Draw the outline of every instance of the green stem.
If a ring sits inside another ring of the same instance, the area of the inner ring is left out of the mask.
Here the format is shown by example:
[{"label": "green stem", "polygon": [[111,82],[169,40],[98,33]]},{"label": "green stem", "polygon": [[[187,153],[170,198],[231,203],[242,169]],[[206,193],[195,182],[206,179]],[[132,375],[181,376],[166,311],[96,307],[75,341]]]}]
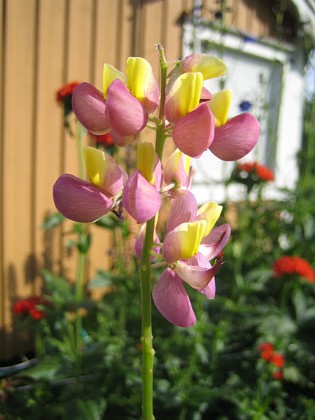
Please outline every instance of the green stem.
[{"label": "green stem", "polygon": [[[76,283],[75,290],[75,301],[78,306],[76,310],[75,329],[76,341],[76,352],[78,356],[79,350],[81,342],[82,317],[81,317],[79,305],[83,298],[83,288],[85,268],[86,258],[86,253],[79,251],[77,263]],[[83,138],[85,134],[85,131],[77,119],[76,121],[76,132],[77,150],[79,173],[79,177],[84,180],[85,176],[84,163],[83,154]],[[80,230],[79,236],[86,235],[86,226],[82,224],[82,233]],[[79,243],[81,243],[81,238],[79,238]]]},{"label": "green stem", "polygon": [[76,310],[75,328],[76,334],[76,352],[78,355],[81,342],[82,319],[79,305],[83,298],[83,285],[85,266],[86,255],[82,252],[79,251],[78,259],[77,274],[76,281],[75,296],[75,300],[78,306]]},{"label": "green stem", "polygon": [[85,134],[85,131],[78,120],[76,120],[76,135],[77,147],[78,165],[79,169],[78,171],[79,177],[83,179],[85,176],[83,153],[83,138]]},{"label": "green stem", "polygon": [[[141,338],[142,346],[142,416],[143,420],[154,420],[153,409],[153,367],[154,355],[152,329],[151,289],[151,252],[154,242],[155,216],[148,221],[147,220],[141,259],[140,275],[141,279],[141,296],[142,318],[142,334]],[[157,46],[160,56],[161,80],[160,109],[159,107],[159,120],[157,123],[155,150],[160,159],[162,158],[163,150],[165,139],[165,118],[164,113],[166,80],[167,70],[167,65],[164,54],[163,46],[159,45]]]},{"label": "green stem", "polygon": [[146,223],[146,232],[143,247],[140,272],[141,276],[141,291],[142,313],[142,334],[141,338],[142,346],[142,418],[146,420],[150,420],[154,419],[153,412],[153,363],[154,351],[152,343],[152,326],[151,303],[151,273],[150,260],[151,256],[150,251],[153,245],[153,238],[155,222],[155,217]]},{"label": "green stem", "polygon": [[39,358],[43,357],[45,354],[45,347],[44,343],[40,330],[37,328],[36,327],[35,334],[35,342],[36,356]]}]

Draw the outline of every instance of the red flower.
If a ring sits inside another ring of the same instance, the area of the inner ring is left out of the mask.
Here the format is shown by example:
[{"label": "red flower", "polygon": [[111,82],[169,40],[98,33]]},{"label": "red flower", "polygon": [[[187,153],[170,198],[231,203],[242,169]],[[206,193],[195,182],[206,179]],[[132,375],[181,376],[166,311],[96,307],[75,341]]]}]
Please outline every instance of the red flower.
[{"label": "red flower", "polygon": [[38,320],[44,318],[46,316],[45,312],[42,311],[35,308],[32,308],[29,312],[29,314],[33,319]]},{"label": "red flower", "polygon": [[114,143],[110,134],[111,133],[106,133],[101,135],[97,135],[90,132],[88,132],[89,135],[94,142],[101,144],[103,144],[105,147],[114,146]]},{"label": "red flower", "polygon": [[241,163],[237,165],[237,168],[241,171],[247,172],[248,173],[255,172],[256,166],[256,162],[250,162],[252,163],[247,162],[249,163]]},{"label": "red flower", "polygon": [[280,370],[278,370],[274,372],[273,371],[273,375],[274,379],[279,380],[283,379],[283,372]]},{"label": "red flower", "polygon": [[256,169],[256,173],[257,175],[261,180],[270,182],[274,181],[274,175],[272,171],[268,168],[265,166],[257,164]]},{"label": "red flower", "polygon": [[297,274],[304,278],[309,282],[314,282],[315,278],[315,273],[308,261],[302,258],[295,256],[283,256],[274,262],[273,269],[274,277],[279,278],[285,275]]},{"label": "red flower", "polygon": [[74,90],[80,82],[72,82],[63,86],[59,89],[58,89],[56,93],[56,97],[57,103],[61,105],[63,107],[64,113],[64,120],[65,126],[68,126],[67,118],[72,112],[73,111],[72,106],[72,97]]},{"label": "red flower", "polygon": [[267,181],[269,182],[274,181],[274,175],[272,171],[268,168],[267,167],[256,162],[249,162],[245,163],[239,163],[237,167],[239,171],[247,172],[249,174],[255,175],[262,181]]},{"label": "red flower", "polygon": [[64,85],[56,91],[56,99],[59,104],[64,105],[66,101],[70,100],[72,99],[72,95],[75,88],[79,83],[80,82],[72,82]]},{"label": "red flower", "polygon": [[274,348],[272,344],[268,342],[265,342],[259,346],[260,354],[261,358],[262,358],[265,360],[270,362],[274,354]]},{"label": "red flower", "polygon": [[274,365],[279,368],[282,368],[284,366],[285,360],[283,356],[279,353],[277,353],[275,352],[271,357],[271,358],[270,362]]},{"label": "red flower", "polygon": [[28,315],[32,318],[36,320],[42,319],[46,316],[44,311],[37,308],[38,305],[47,305],[47,301],[41,297],[39,296],[35,296],[24,300],[17,301],[14,305],[13,308],[13,312],[16,314],[20,315],[21,314]]},{"label": "red flower", "polygon": [[285,359],[282,354],[276,352],[273,345],[269,342],[265,342],[258,347],[259,349],[261,358],[278,368],[277,370],[273,372],[273,378],[279,380],[283,378],[283,374],[282,369],[285,363]]},{"label": "red flower", "polygon": [[29,312],[32,306],[32,303],[28,300],[22,300],[16,302],[13,307],[13,312],[17,314],[21,314]]}]

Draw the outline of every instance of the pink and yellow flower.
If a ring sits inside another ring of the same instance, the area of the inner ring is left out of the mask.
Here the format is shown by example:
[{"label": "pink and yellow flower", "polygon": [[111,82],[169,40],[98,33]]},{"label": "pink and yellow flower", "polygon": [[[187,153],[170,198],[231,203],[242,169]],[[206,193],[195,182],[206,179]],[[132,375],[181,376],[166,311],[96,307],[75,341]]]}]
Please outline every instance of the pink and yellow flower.
[{"label": "pink and yellow flower", "polygon": [[88,176],[90,181],[83,180],[70,174],[65,174],[60,176],[53,187],[53,196],[56,207],[61,214],[73,221],[86,223],[95,221],[115,208],[118,199],[122,191],[124,185],[127,179],[127,174],[107,153],[89,146],[84,149],[84,157]]},{"label": "pink and yellow flower", "polygon": [[122,196],[122,202],[125,208],[132,217],[139,223],[143,223],[155,216],[159,210],[161,205],[161,197],[160,190],[162,182],[162,165],[157,155],[154,150],[152,143],[146,142],[139,142],[137,148],[137,169],[129,178],[124,188]]},{"label": "pink and yellow flower", "polygon": [[95,134],[103,134],[110,131],[114,143],[120,146],[124,146],[130,143],[133,137],[137,136],[146,125],[148,121],[148,117],[149,113],[154,112],[158,105],[159,97],[159,88],[152,71],[151,65],[144,59],[140,57],[131,57],[127,60],[126,75],[125,75],[111,65],[105,64],[103,71],[103,92],[100,91],[92,85],[86,82],[79,84],[74,91],[72,100],[74,112],[78,119],[87,130]]},{"label": "pink and yellow flower", "polygon": [[212,229],[220,215],[222,207],[215,203],[208,203],[198,209],[194,195],[189,190],[182,190],[177,195],[172,206],[167,226],[167,232],[162,247],[162,255],[168,266],[154,287],[152,296],[157,308],[168,321],[180,327],[189,327],[197,321],[193,309],[183,282],[202,293],[209,299],[213,299],[215,295],[215,283],[214,276],[222,263],[222,259],[217,260],[213,267],[209,261],[214,258],[223,249],[230,235],[230,225],[222,225],[220,234]]},{"label": "pink and yellow flower", "polygon": [[233,161],[241,159],[249,153],[255,146],[258,140],[260,130],[258,120],[251,114],[247,112],[242,113],[229,119],[228,116],[231,100],[231,92],[228,90],[224,90],[213,95],[209,105],[212,112],[215,118],[216,126],[213,140],[209,148],[212,153],[220,159],[226,161]]}]

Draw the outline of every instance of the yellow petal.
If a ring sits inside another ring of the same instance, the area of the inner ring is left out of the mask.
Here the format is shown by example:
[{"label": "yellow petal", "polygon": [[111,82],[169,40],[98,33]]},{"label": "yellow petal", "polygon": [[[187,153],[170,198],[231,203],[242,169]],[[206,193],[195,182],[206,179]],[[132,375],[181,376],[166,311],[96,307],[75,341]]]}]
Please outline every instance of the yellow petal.
[{"label": "yellow petal", "polygon": [[221,214],[222,210],[223,207],[214,202],[208,202],[203,205],[198,209],[197,214],[197,220],[204,220],[206,223],[205,231],[203,236],[207,236],[210,232],[217,221]]},{"label": "yellow petal", "polygon": [[84,148],[83,153],[86,166],[87,174],[89,179],[94,185],[103,186],[106,169],[106,158],[105,153],[98,149],[89,146]]},{"label": "yellow petal", "polygon": [[193,54],[186,57],[181,61],[181,67],[183,71],[188,72],[201,72],[203,76],[204,80],[206,80],[217,77],[221,76],[227,73],[227,68],[223,61],[214,56],[205,54]]},{"label": "yellow petal", "polygon": [[199,104],[202,88],[203,81],[203,77],[201,73],[197,72],[198,73],[185,73],[178,77],[174,83],[168,95],[166,106],[166,116],[169,121],[175,121],[180,118],[186,115],[190,112],[194,110]]},{"label": "yellow petal", "polygon": [[168,159],[169,164],[173,167],[174,172],[176,172],[177,171],[179,166],[180,160],[182,157],[182,161],[184,169],[187,175],[189,174],[189,172],[191,164],[191,157],[183,153],[178,149],[176,149],[170,156]]},{"label": "yellow petal", "polygon": [[124,83],[126,83],[126,76],[121,72],[111,65],[106,63],[105,62],[103,69],[103,95],[106,100],[107,92],[107,91],[110,85],[114,80],[118,79],[122,81]]},{"label": "yellow petal", "polygon": [[178,228],[180,235],[180,249],[181,259],[185,259],[191,257],[197,253],[202,239],[204,235],[206,227],[206,223],[203,219],[199,221],[185,223],[181,224]]},{"label": "yellow petal", "polygon": [[148,142],[140,142],[137,146],[137,169],[141,171],[142,175],[152,184],[154,183],[154,166],[156,158],[154,148],[152,143]]},{"label": "yellow petal", "polygon": [[224,90],[213,94],[213,95],[210,102],[210,108],[216,120],[216,126],[220,126],[225,124],[227,120],[231,102],[232,92],[229,90]]},{"label": "yellow petal", "polygon": [[127,87],[129,90],[140,102],[145,99],[145,91],[152,78],[152,68],[148,61],[141,57],[129,57],[127,60],[126,72],[127,80]]}]

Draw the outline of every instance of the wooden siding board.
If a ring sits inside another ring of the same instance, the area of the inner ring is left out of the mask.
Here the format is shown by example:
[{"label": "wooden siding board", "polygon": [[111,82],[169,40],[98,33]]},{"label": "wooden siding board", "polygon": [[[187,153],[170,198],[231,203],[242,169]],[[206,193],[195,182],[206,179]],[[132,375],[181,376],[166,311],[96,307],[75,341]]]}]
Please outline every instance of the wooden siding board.
[{"label": "wooden siding board", "polygon": [[0,28],[0,341],[3,334],[2,330],[4,322],[3,290],[4,285],[3,278],[3,259],[4,239],[3,228],[4,230],[3,207],[4,203],[3,188],[3,169],[4,157],[3,153],[4,141],[3,123],[4,117],[3,113],[4,107],[4,74],[3,70],[4,62],[4,36],[5,32],[4,9],[5,5],[4,0],[1,0],[0,5],[0,20],[1,24]]},{"label": "wooden siding board", "polygon": [[[94,42],[93,29],[95,0],[69,0],[68,29],[65,40],[67,51],[66,63],[63,64],[67,66],[66,77],[66,82],[78,81],[81,82],[85,81],[92,82],[94,75],[94,67],[90,63],[95,59],[92,55],[94,49],[91,44]],[[74,280],[76,275],[77,254],[74,248],[70,249],[65,247],[66,243],[71,239],[75,239],[75,236],[69,236],[68,232],[72,231],[73,222],[69,221],[65,221],[63,225],[63,241],[62,272],[69,279]],[[77,130],[74,118],[71,118],[70,122],[75,136],[71,137],[68,131],[65,132],[64,150],[65,160],[64,172],[79,176],[78,151],[77,147],[76,130]],[[83,146],[87,144],[85,138],[83,142]]]},{"label": "wooden siding board", "polygon": [[[184,12],[191,14],[195,0],[1,0],[0,20],[3,24],[0,34],[0,98],[2,106],[0,110],[0,163],[1,167],[0,180],[0,266],[2,277],[0,281],[0,326],[11,332],[13,328],[12,305],[13,299],[27,296],[39,290],[34,284],[34,272],[37,258],[41,266],[58,260],[67,238],[58,231],[53,239],[39,229],[46,212],[55,211],[51,191],[52,185],[60,174],[68,172],[78,175],[76,141],[64,133],[62,111],[55,102],[55,91],[63,84],[74,80],[91,82],[101,89],[103,62],[109,62],[124,71],[127,57],[134,55],[144,55],[151,63],[157,77],[159,76],[158,59],[154,44],[163,42],[168,60],[180,58],[182,50],[182,27],[178,20]],[[257,36],[271,34],[271,9],[267,12],[262,2],[255,0],[256,10],[246,0],[229,0],[228,5],[233,9],[225,15],[226,24]],[[93,241],[91,250],[89,279],[98,268],[108,269],[110,262],[106,254],[111,246],[110,234],[92,225]],[[75,278],[76,258],[63,255],[62,262],[69,277]],[[218,7],[216,0],[204,0],[205,18],[212,20],[211,10]],[[0,357],[10,352],[11,337],[5,351],[1,345]],[[63,233],[72,227],[72,222],[67,222]]]},{"label": "wooden siding board", "polygon": [[137,27],[134,14],[136,10],[134,7],[135,2],[129,0],[119,0],[120,2],[119,20],[117,23],[117,30],[119,34],[120,38],[118,46],[119,52],[119,61],[118,66],[121,71],[125,71],[126,61],[129,56],[135,56],[139,54],[135,48],[134,50],[135,40],[135,34]]},{"label": "wooden siding board", "polygon": [[59,267],[60,253],[59,241],[60,229],[49,231],[43,231],[40,227],[43,222],[44,218],[56,211],[52,194],[52,186],[60,174],[64,140],[63,129],[63,109],[56,103],[56,92],[64,83],[64,64],[63,60],[66,46],[64,41],[66,32],[64,23],[66,4],[63,0],[41,0],[39,14],[38,83],[36,122],[36,151],[37,155],[36,168],[36,210],[35,219],[36,255],[39,267],[58,271]]},{"label": "wooden siding board", "polygon": [[151,2],[145,3],[144,7],[143,42],[143,56],[149,61],[153,68],[155,74],[158,74],[159,68],[159,57],[158,53],[156,49],[156,44],[161,43],[161,36],[163,27],[162,24],[163,8],[162,10],[163,3],[161,0],[156,2]]},{"label": "wooden siding board", "polygon": [[27,270],[29,259],[33,255],[31,230],[32,224],[32,191],[33,139],[33,117],[32,113],[35,105],[34,90],[34,66],[35,42],[36,0],[12,0],[6,3],[6,22],[4,83],[5,87],[4,110],[4,151],[3,171],[4,213],[4,299],[3,304],[5,313],[4,326],[7,332],[12,332],[12,306],[14,299],[33,292],[35,285],[27,283]]},{"label": "wooden siding board", "polygon": [[180,2],[174,2],[171,0],[167,0],[167,12],[165,12],[166,16],[163,30],[165,30],[164,39],[166,40],[164,41],[165,45],[164,46],[167,60],[180,59],[182,55],[182,26],[179,22],[180,18],[182,14],[185,9]]},{"label": "wooden siding board", "polygon": [[100,89],[102,89],[102,72],[104,63],[108,63],[114,66],[118,66],[117,60],[118,38],[116,29],[119,10],[119,1],[105,0],[98,0],[96,7],[97,9],[96,16],[95,59],[95,70],[94,77],[95,85]]}]

